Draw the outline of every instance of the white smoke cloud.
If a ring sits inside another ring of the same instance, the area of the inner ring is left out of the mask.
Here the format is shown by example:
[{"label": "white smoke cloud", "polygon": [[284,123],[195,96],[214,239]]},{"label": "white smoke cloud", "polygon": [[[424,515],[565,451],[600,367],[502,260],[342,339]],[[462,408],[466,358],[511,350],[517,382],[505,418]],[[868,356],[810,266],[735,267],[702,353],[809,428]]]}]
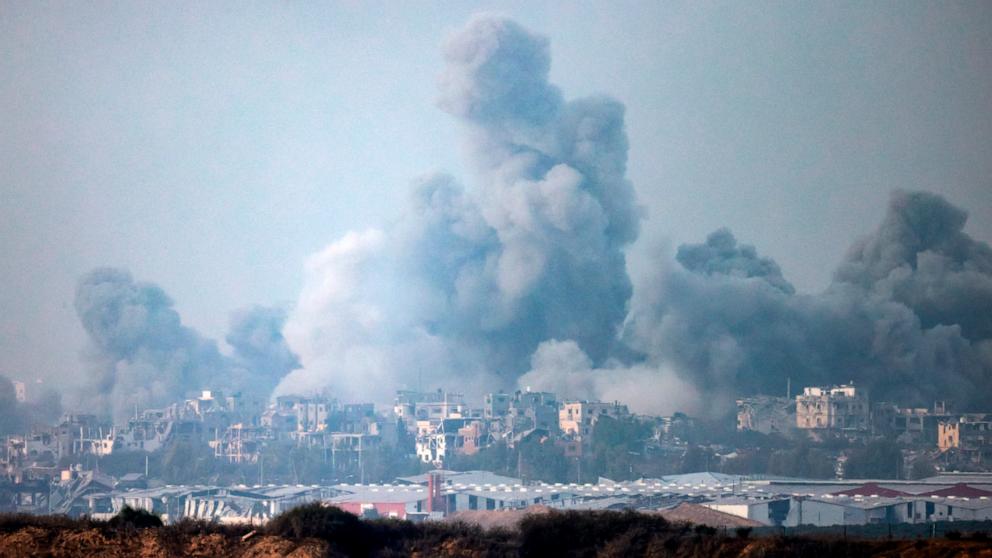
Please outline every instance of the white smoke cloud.
[{"label": "white smoke cloud", "polygon": [[616,362],[610,362],[602,368],[596,368],[586,354],[572,341],[551,340],[541,344],[531,358],[531,369],[519,378],[519,386],[525,389],[556,392],[561,399],[617,401],[627,404],[638,412],[657,415],[669,415],[675,412],[683,412],[695,415],[710,412],[704,406],[696,387],[665,367],[642,364],[624,366]]},{"label": "white smoke cloud", "polygon": [[561,397],[625,401],[637,412],[721,414],[740,393],[782,393],[788,378],[797,386],[854,380],[870,389],[874,398],[921,404],[949,397],[961,407],[988,407],[992,397],[992,249],[962,232],[968,215],[933,193],[895,192],[879,229],[853,246],[826,292],[798,295],[775,262],[721,228],[700,244],[681,245],[674,258],[657,254],[650,273],[632,287],[623,252],[638,236],[642,212],[626,173],[627,144],[623,104],[603,96],[569,101],[549,80],[549,41],[504,18],[480,15],[446,41],[438,105],[461,122],[475,175],[470,189],[443,173],[417,179],[408,206],[392,226],[348,233],[306,261],[303,289],[291,313],[257,307],[234,314],[227,341],[234,354],[224,357],[213,342],[182,324],[167,295],[154,284],[136,282],[124,271],[101,268],[83,277],[77,290],[76,310],[92,343],[87,357],[93,404],[126,416],[133,406],[169,404],[192,390],[216,387],[279,393],[330,390],[341,399],[387,401],[395,389],[447,387],[473,394],[520,387],[557,392]]},{"label": "white smoke cloud", "polygon": [[625,400],[642,412],[723,412],[738,393],[782,393],[789,378],[796,386],[857,380],[877,397],[926,404],[930,399],[951,397],[963,406],[991,403],[992,347],[992,250],[962,233],[967,214],[932,194],[896,192],[880,230],[853,246],[829,289],[816,295],[797,294],[776,263],[722,228],[701,243],[680,246],[675,259],[657,256],[651,274],[632,288],[623,251],[637,238],[642,212],[626,174],[627,145],[623,104],[603,96],[569,101],[549,81],[549,41],[504,18],[480,15],[446,41],[438,105],[464,124],[466,148],[476,173],[474,187],[466,190],[447,174],[424,177],[415,184],[411,203],[395,226],[347,235],[312,258],[306,266],[305,286],[287,324],[285,335],[305,366],[283,379],[277,393],[330,388],[344,396],[387,400],[395,388],[451,387],[471,394],[518,387],[555,391],[567,397]]},{"label": "white smoke cloud", "polygon": [[624,178],[627,148],[622,105],[605,97],[565,102],[559,90],[547,82],[550,59],[547,40],[506,19],[482,15],[446,41],[439,106],[462,121],[478,181],[477,188],[467,191],[446,175],[427,176],[416,185],[411,205],[395,227],[371,233],[352,233],[325,249],[307,264],[305,287],[285,329],[291,345],[300,355],[305,368],[288,376],[278,388],[282,392],[330,387],[342,394],[386,399],[396,388],[446,386],[470,392],[513,387],[540,343],[553,338],[571,339],[597,363],[607,359],[631,292],[622,249],[637,237],[640,215],[631,184]]}]

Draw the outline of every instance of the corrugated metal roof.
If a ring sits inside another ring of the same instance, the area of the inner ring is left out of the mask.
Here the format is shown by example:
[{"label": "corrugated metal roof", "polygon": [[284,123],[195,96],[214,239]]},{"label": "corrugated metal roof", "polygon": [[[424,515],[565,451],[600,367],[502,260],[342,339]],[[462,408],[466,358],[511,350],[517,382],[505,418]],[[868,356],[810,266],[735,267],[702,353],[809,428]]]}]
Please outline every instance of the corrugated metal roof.
[{"label": "corrugated metal roof", "polygon": [[909,493],[881,486],[876,483],[866,483],[862,485],[845,491],[834,492],[833,495],[850,496],[867,496],[890,497],[906,496],[910,495]]},{"label": "corrugated metal roof", "polygon": [[397,480],[411,484],[426,485],[430,474],[434,473],[441,474],[445,483],[458,483],[466,485],[477,484],[489,484],[498,485],[502,484],[511,485],[519,485],[523,484],[522,479],[504,476],[487,471],[476,470],[468,471],[458,471],[439,470],[419,475],[398,478]]},{"label": "corrugated metal roof", "polygon": [[971,498],[988,497],[992,496],[992,491],[984,490],[970,486],[964,483],[958,483],[949,487],[920,494],[922,496],[954,497],[959,498]]}]

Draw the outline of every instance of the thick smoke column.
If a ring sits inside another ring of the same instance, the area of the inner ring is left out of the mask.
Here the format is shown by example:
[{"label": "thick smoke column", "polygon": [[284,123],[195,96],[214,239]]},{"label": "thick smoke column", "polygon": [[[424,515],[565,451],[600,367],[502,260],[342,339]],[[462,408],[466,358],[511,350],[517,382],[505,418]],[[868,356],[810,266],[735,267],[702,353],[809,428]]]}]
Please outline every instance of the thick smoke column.
[{"label": "thick smoke column", "polygon": [[823,294],[797,294],[776,263],[721,228],[700,244],[681,245],[674,258],[662,253],[634,288],[627,274],[624,250],[637,238],[641,213],[626,173],[627,144],[621,103],[602,97],[568,101],[548,79],[550,60],[548,41],[503,18],[476,17],[446,42],[439,106],[464,124],[467,151],[477,175],[475,188],[465,190],[453,177],[434,173],[415,182],[407,209],[392,227],[351,232],[307,260],[303,292],[288,318],[281,311],[256,307],[234,314],[227,341],[234,353],[225,357],[213,343],[182,324],[169,299],[156,285],[135,282],[126,272],[102,268],[79,283],[75,307],[92,342],[90,364],[96,403],[110,405],[117,416],[129,413],[133,405],[165,405],[195,389],[218,388],[267,396],[278,382],[277,392],[305,392],[329,388],[340,398],[387,400],[395,389],[449,387],[471,394],[516,387],[555,391],[565,398],[622,399],[641,412],[722,413],[740,393],[784,393],[787,379],[795,386],[853,381],[869,388],[874,398],[923,405],[946,397],[964,408],[989,406],[992,397],[992,249],[963,232],[967,214],[934,194],[895,192],[880,228],[854,245]]},{"label": "thick smoke column", "polygon": [[404,219],[392,229],[350,233],[309,260],[304,290],[286,328],[287,338],[301,356],[305,368],[288,376],[280,391],[299,391],[331,386],[346,396],[386,399],[395,388],[445,385],[472,392],[513,386],[541,342],[553,339],[571,339],[597,364],[609,356],[631,292],[622,249],[637,237],[640,215],[631,184],[625,178],[627,145],[621,103],[603,97],[567,102],[547,79],[550,62],[547,40],[501,17],[478,17],[450,39],[443,48],[447,66],[441,79],[439,106],[465,123],[467,146],[478,174],[478,188],[467,192],[448,175],[432,175],[419,180]]},{"label": "thick smoke column", "polygon": [[286,313],[283,309],[257,306],[232,312],[230,323],[230,330],[224,339],[234,352],[229,368],[233,369],[232,385],[241,386],[239,390],[246,390],[267,397],[286,373],[300,367],[298,358],[288,347],[281,331],[286,319]]},{"label": "thick smoke column", "polygon": [[276,391],[289,392],[332,388],[342,396],[386,400],[394,389],[445,386],[473,393],[512,387],[553,390],[565,397],[624,399],[641,411],[723,412],[739,393],[784,393],[788,378],[796,385],[856,381],[872,390],[874,397],[927,405],[935,398],[951,398],[963,407],[992,404],[992,250],[963,233],[966,214],[933,194],[896,192],[879,231],[857,243],[840,267],[830,288],[818,295],[797,294],[776,263],[721,228],[703,243],[680,246],[674,259],[659,255],[650,275],[631,288],[623,250],[638,237],[640,213],[631,184],[625,177],[627,147],[621,103],[604,97],[568,101],[549,80],[549,43],[511,21],[489,16],[475,18],[446,42],[439,106],[464,124],[468,152],[477,174],[477,187],[466,191],[450,175],[430,175],[417,181],[405,216],[393,227],[350,233],[308,260],[304,289],[284,331],[305,367],[287,376]]},{"label": "thick smoke column", "polygon": [[855,244],[835,274],[835,282],[853,284],[873,294],[902,303],[913,310],[927,329],[939,325],[959,325],[963,336],[972,341],[992,338],[992,249],[986,244],[976,241],[962,231],[968,215],[939,196],[923,192],[900,192],[893,193],[888,213],[877,232]]},{"label": "thick smoke column", "polygon": [[886,217],[878,231],[857,243],[838,271],[831,287],[819,295],[795,295],[772,261],[758,257],[751,249],[737,249],[728,231],[715,232],[705,244],[682,246],[677,253],[681,268],[660,259],[657,274],[638,285],[624,332],[624,340],[648,356],[649,361],[667,363],[693,384],[724,394],[724,404],[737,393],[783,393],[787,378],[797,385],[855,381],[870,389],[874,398],[926,405],[938,398],[949,398],[964,408],[992,404],[992,342],[985,333],[992,325],[989,248],[962,233],[966,214],[932,194],[895,192]]},{"label": "thick smoke column", "polygon": [[105,268],[95,270],[84,276],[76,287],[75,308],[91,343],[86,356],[93,399],[87,402],[96,410],[110,409],[116,419],[132,414],[135,405],[144,408],[170,404],[196,390],[214,388],[267,397],[278,380],[296,364],[278,334],[280,315],[259,307],[239,314],[234,318],[234,329],[229,337],[237,355],[232,359],[221,354],[215,342],[204,338],[193,329],[183,326],[171,300],[162,289],[151,283],[135,282],[127,271]]},{"label": "thick smoke column", "polygon": [[724,275],[745,278],[758,277],[787,294],[794,294],[794,288],[782,275],[780,268],[773,259],[758,257],[755,247],[748,245],[738,245],[736,239],[730,231],[724,228],[710,234],[704,244],[688,244],[680,246],[675,259],[688,271],[704,275]]}]

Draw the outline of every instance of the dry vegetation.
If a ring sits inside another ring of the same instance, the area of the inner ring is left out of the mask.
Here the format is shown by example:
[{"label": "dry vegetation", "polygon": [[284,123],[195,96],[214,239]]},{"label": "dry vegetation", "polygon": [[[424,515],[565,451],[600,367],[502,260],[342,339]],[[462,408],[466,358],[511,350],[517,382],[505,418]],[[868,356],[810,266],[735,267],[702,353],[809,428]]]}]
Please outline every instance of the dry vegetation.
[{"label": "dry vegetation", "polygon": [[992,545],[983,533],[956,533],[951,537],[900,540],[843,538],[835,535],[813,536],[755,535],[747,528],[725,531],[702,525],[669,522],[659,515],[630,512],[547,512],[523,515],[514,525],[489,529],[462,522],[435,522],[419,524],[393,520],[361,520],[337,509],[310,504],[282,515],[255,533],[250,527],[229,527],[189,521],[169,526],[155,526],[146,514],[135,512],[111,522],[19,515],[0,515],[0,555],[13,557],[42,556],[134,556],[145,557],[184,556],[237,557],[290,556],[299,558],[333,556],[438,556],[442,557],[561,556],[590,557],[662,556],[683,557],[875,556],[926,557],[983,556],[992,558]]}]

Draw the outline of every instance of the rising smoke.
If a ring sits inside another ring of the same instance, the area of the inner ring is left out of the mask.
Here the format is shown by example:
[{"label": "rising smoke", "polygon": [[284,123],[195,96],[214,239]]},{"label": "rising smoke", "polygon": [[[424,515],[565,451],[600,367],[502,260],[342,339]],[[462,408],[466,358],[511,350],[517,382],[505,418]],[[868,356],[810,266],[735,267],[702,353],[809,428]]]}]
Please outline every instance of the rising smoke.
[{"label": "rising smoke", "polygon": [[329,388],[338,398],[388,401],[395,389],[448,387],[474,395],[493,390],[525,388],[554,391],[563,397],[623,400],[640,412],[721,413],[739,393],[784,393],[788,378],[794,386],[854,381],[870,389],[874,398],[919,405],[947,397],[963,408],[992,405],[992,249],[963,233],[966,214],[935,194],[895,192],[880,228],[853,246],[824,293],[798,294],[775,262],[721,228],[704,241],[653,255],[652,272],[631,284],[624,251],[637,239],[642,212],[626,174],[627,143],[623,104],[604,96],[568,101],[548,79],[550,60],[548,41],[503,18],[476,17],[446,42],[438,105],[463,124],[467,152],[476,175],[474,188],[465,189],[451,176],[436,173],[416,180],[403,216],[392,226],[351,232],[307,259],[302,293],[288,316],[258,307],[235,315],[228,341],[234,356],[222,356],[215,344],[182,325],[163,290],[114,270],[96,270],[81,281],[75,306],[94,346],[90,359],[96,394],[125,414],[133,403],[161,404],[193,388],[227,386],[264,393],[304,393]]},{"label": "rising smoke", "polygon": [[638,235],[640,211],[625,173],[627,146],[621,104],[605,97],[567,101],[547,79],[550,61],[547,41],[502,18],[478,17],[446,42],[439,106],[463,122],[468,153],[477,172],[477,187],[466,192],[453,178],[439,174],[419,181],[404,220],[392,229],[351,233],[310,260],[305,290],[287,325],[287,337],[302,356],[304,368],[288,376],[278,389],[288,391],[326,386],[355,395],[385,398],[393,388],[445,385],[469,391],[515,387],[554,390],[564,396],[625,400],[641,411],[721,411],[740,393],[784,393],[787,378],[797,385],[855,380],[879,396],[919,404],[944,395],[966,406],[989,402],[991,302],[989,248],[961,232],[966,215],[937,196],[896,192],[881,229],[854,247],[828,290],[816,295],[797,294],[776,263],[722,229],[709,236],[704,244],[680,246],[674,259],[659,253],[652,274],[631,289],[623,251]]},{"label": "rising smoke", "polygon": [[204,338],[193,329],[183,326],[171,300],[161,288],[153,284],[134,281],[127,271],[104,268],[95,270],[84,276],[76,287],[75,308],[90,341],[85,355],[90,381],[90,392],[82,400],[91,409],[110,412],[116,420],[131,415],[136,405],[141,408],[165,406],[201,389],[219,389],[248,396],[267,397],[280,379],[298,363],[283,341],[280,331],[284,316],[279,311],[257,307],[235,313],[232,319],[232,330],[227,339],[235,351],[232,357],[222,355],[214,341]]},{"label": "rising smoke", "polygon": [[445,385],[471,392],[513,387],[541,342],[552,339],[572,339],[598,364],[610,355],[631,291],[623,250],[637,235],[641,211],[625,174],[627,147],[621,103],[603,97],[566,102],[557,88],[547,82],[550,60],[548,42],[509,20],[479,16],[446,42],[439,106],[464,124],[468,151],[478,176],[478,188],[467,192],[450,176],[434,175],[419,180],[402,222],[392,229],[351,233],[309,260],[303,294],[286,327],[287,338],[301,356],[304,367],[283,380],[281,392],[329,386],[346,394],[387,399],[394,388]]},{"label": "rising smoke", "polygon": [[[772,261],[760,258],[750,249],[735,250],[733,237],[723,230],[713,234],[705,245],[682,246],[677,253],[681,267],[668,264],[662,256],[657,263],[657,274],[638,285],[622,338],[653,361],[667,363],[692,383],[722,394],[725,404],[734,393],[783,393],[788,378],[795,386],[854,381],[869,389],[874,398],[924,405],[945,397],[964,408],[988,405],[992,400],[988,387],[992,377],[992,340],[980,335],[992,325],[988,246],[975,241],[962,232],[966,214],[933,194],[894,192],[882,227],[853,247],[826,292],[815,295],[796,295]],[[954,303],[967,295],[974,306]]]}]

